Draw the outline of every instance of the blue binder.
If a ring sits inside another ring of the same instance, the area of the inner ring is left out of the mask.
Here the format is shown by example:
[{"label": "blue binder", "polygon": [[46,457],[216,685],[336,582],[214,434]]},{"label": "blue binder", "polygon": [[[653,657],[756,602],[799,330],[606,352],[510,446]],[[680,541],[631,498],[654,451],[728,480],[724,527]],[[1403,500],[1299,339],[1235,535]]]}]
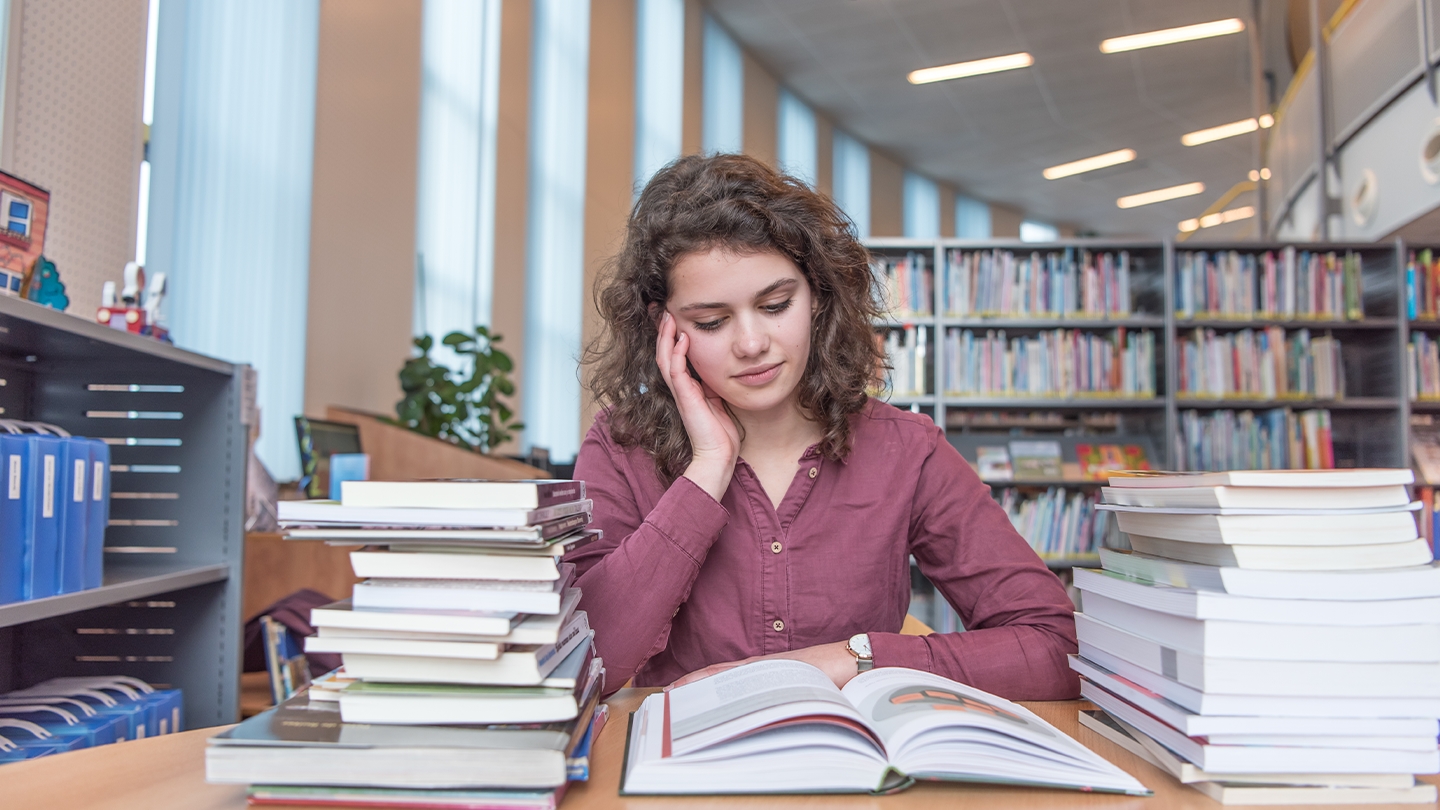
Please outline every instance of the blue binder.
[{"label": "blue binder", "polygon": [[60,488],[63,484],[64,473],[59,467],[61,439],[49,436],[26,434],[19,436],[22,460],[22,500],[26,504],[22,518],[22,528],[26,541],[22,557],[22,599],[36,599],[57,595],[58,589]]},{"label": "blue binder", "polygon": [[68,437],[61,439],[59,462],[63,484],[58,491],[59,534],[58,593],[74,593],[84,589],[87,534],[89,530],[87,511],[90,489],[87,484],[91,467],[89,446],[86,440]]},{"label": "blue binder", "polygon": [[27,525],[25,519],[26,506],[24,482],[26,470],[24,437],[0,434],[0,605],[24,599],[23,572]]},{"label": "blue binder", "polygon": [[90,451],[89,455],[91,469],[89,487],[89,501],[87,513],[89,528],[86,536],[84,578],[84,587],[88,589],[101,587],[103,580],[103,565],[105,534],[108,526],[111,489],[110,466],[110,452],[108,446],[100,439],[85,439]]}]

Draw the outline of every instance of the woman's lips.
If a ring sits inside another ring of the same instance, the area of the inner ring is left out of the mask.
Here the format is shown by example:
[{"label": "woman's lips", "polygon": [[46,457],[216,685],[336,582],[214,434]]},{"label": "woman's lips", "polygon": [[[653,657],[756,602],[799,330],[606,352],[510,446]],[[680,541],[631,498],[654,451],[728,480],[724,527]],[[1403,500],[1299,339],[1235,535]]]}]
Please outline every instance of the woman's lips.
[{"label": "woman's lips", "polygon": [[735,375],[734,379],[745,385],[757,386],[765,384],[776,378],[780,372],[783,363],[776,363],[767,367],[760,367],[760,369],[754,372]]}]

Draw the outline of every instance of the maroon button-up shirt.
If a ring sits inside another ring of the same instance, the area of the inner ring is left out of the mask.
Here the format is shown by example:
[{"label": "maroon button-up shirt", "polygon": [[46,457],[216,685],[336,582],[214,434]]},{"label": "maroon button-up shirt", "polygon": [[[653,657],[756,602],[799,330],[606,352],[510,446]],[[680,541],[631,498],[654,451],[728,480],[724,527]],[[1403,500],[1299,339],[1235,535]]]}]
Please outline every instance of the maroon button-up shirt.
[{"label": "maroon button-up shirt", "polygon": [[[876,666],[904,666],[936,673],[1012,699],[1068,699],[1078,696],[1078,680],[1064,658],[1077,650],[1072,605],[1062,586],[1013,527],[984,484],[929,418],[873,400],[852,419],[852,450],[844,462],[827,461],[814,446],[807,451],[777,511],[753,471],[742,458],[720,503],[683,476],[666,488],[649,456],[639,448],[622,448],[610,437],[606,416],[596,419],[579,452],[575,472],[594,501],[594,527],[604,529],[604,539],[566,556],[577,565],[583,601],[612,685],[660,686],[707,665],[838,641],[860,632],[869,633]],[[910,601],[909,556],[958,612],[966,631],[918,637],[898,635]]]}]

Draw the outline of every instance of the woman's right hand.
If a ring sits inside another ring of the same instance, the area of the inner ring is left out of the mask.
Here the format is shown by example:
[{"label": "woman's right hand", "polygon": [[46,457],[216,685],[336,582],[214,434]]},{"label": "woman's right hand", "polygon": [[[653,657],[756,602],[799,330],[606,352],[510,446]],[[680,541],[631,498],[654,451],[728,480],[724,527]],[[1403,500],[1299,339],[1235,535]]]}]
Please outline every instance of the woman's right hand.
[{"label": "woman's right hand", "polygon": [[706,385],[689,374],[686,357],[689,346],[689,336],[678,331],[676,320],[666,311],[660,320],[656,351],[656,363],[675,400],[692,448],[692,460],[684,475],[719,501],[728,487],[740,449],[739,430],[720,397]]}]

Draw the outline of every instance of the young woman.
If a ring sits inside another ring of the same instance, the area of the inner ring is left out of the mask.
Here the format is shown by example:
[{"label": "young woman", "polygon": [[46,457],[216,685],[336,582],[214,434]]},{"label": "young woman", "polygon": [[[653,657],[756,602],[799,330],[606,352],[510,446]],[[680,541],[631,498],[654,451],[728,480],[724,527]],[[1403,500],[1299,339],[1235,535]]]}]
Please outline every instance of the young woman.
[{"label": "young woman", "polygon": [[[817,665],[839,685],[872,666],[903,666],[929,671],[1014,699],[1065,699],[1079,693],[1064,656],[1077,650],[1071,604],[1062,586],[1014,529],[978,478],[929,417],[902,411],[865,395],[883,360],[873,338],[874,303],[868,253],[856,240],[851,223],[828,198],[746,156],[683,157],[655,175],[634,205],[622,253],[596,296],[608,333],[589,351],[592,389],[603,409],[579,450],[575,476],[585,480],[604,539],[570,555],[612,689],[632,678],[638,687],[687,682],[760,656],[795,658]],[[918,637],[898,634],[909,606],[910,556],[958,612],[967,631]]]}]

